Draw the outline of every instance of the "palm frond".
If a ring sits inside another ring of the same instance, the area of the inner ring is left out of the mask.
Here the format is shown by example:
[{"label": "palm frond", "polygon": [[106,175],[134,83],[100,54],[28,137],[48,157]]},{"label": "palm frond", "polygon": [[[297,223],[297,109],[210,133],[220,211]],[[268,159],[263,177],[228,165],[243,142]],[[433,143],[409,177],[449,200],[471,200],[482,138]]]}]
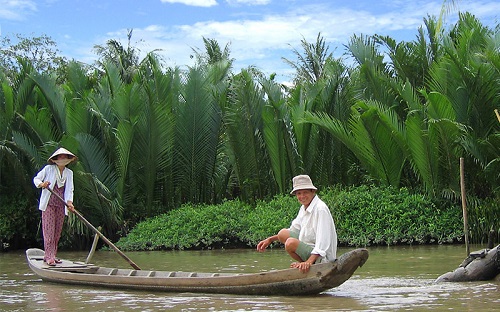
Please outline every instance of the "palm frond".
[{"label": "palm frond", "polygon": [[66,104],[62,93],[60,88],[56,87],[56,83],[55,80],[45,75],[41,75],[37,73],[32,73],[30,76],[37,86],[40,91],[43,95],[42,99],[46,101],[57,129],[62,133],[66,132],[66,125],[65,121],[66,111]]},{"label": "palm frond", "polygon": [[284,193],[288,185],[288,180],[291,175],[290,168],[290,159],[288,159],[287,145],[287,125],[285,124],[288,120],[286,106],[286,102],[281,91],[281,87],[277,84],[270,80],[265,79],[261,79],[260,83],[267,96],[269,104],[265,105],[262,112],[263,128],[263,136],[266,146],[266,148],[274,178],[280,193]]},{"label": "palm frond", "polygon": [[180,104],[175,113],[177,117],[176,120],[174,168],[174,178],[178,183],[182,195],[187,201],[200,202],[207,197],[207,190],[202,187],[212,185],[212,176],[214,172],[221,121],[221,116],[219,108],[210,91],[206,69],[200,68],[191,68],[188,74],[186,83],[182,92],[184,102]]},{"label": "palm frond", "polygon": [[439,185],[438,174],[439,157],[437,145],[439,143],[431,137],[424,126],[420,116],[416,114],[411,114],[406,121],[406,140],[410,154],[409,158],[411,166],[423,183],[424,186],[428,193],[433,194]]}]

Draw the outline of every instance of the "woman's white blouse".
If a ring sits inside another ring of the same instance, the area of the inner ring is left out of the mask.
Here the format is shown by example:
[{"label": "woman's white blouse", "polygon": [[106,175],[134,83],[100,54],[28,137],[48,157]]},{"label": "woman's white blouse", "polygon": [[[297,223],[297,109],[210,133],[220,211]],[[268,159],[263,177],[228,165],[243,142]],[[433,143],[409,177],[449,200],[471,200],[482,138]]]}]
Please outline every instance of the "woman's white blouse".
[{"label": "woman's white blouse", "polygon": [[[39,185],[45,181],[51,182],[49,186],[52,190],[57,183],[56,178],[58,168],[55,164],[53,165],[47,165],[32,179],[36,187],[39,188]],[[67,202],[69,201],[73,201],[74,193],[73,175],[73,171],[65,166],[62,175],[66,178],[64,195],[63,199]],[[51,193],[46,189],[42,189],[39,205],[39,210],[44,211],[46,210]],[[65,214],[68,215],[68,211],[65,205]]]}]

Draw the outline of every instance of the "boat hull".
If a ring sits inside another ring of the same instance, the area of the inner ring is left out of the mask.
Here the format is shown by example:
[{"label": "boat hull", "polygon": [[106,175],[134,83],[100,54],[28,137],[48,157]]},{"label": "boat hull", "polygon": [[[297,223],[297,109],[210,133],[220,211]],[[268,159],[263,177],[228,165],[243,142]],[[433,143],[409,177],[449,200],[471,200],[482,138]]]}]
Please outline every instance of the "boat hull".
[{"label": "boat hull", "polygon": [[254,295],[307,295],[316,294],[340,285],[350,278],[357,268],[363,265],[368,258],[368,251],[364,249],[356,249],[344,254],[334,262],[313,265],[308,273],[303,273],[296,269],[274,270],[260,273],[244,274],[212,273],[181,272],[156,271],[110,268],[102,267],[66,260],[52,268],[43,262],[44,251],[39,249],[28,249],[26,253],[28,264],[32,271],[45,281],[59,283],[119,288],[174,292],[216,293]]}]

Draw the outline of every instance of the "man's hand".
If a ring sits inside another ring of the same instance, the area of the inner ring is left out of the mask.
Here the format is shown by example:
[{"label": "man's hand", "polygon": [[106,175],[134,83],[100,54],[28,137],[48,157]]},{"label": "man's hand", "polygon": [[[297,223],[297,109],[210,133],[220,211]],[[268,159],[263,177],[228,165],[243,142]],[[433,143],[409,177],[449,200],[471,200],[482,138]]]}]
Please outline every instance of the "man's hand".
[{"label": "man's hand", "polygon": [[264,252],[266,248],[270,245],[271,241],[270,242],[269,238],[267,238],[263,240],[258,243],[257,247],[257,251],[262,252]]},{"label": "man's hand", "polygon": [[291,268],[295,268],[299,269],[302,273],[307,273],[309,270],[312,264],[306,261],[304,262],[295,262],[290,265]]}]

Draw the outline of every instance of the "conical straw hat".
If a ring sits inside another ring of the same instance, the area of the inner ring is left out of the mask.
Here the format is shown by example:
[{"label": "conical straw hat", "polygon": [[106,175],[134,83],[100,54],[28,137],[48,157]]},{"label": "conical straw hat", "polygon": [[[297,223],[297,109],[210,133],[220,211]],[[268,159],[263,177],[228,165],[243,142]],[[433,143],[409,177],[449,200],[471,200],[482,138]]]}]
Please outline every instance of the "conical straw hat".
[{"label": "conical straw hat", "polygon": [[73,154],[73,153],[66,149],[61,147],[62,148],[57,149],[49,158],[48,161],[49,163],[53,163],[52,158],[54,158],[56,156],[63,154],[65,154],[71,157],[72,159],[73,157],[72,162],[74,162],[78,159],[76,155]]}]

